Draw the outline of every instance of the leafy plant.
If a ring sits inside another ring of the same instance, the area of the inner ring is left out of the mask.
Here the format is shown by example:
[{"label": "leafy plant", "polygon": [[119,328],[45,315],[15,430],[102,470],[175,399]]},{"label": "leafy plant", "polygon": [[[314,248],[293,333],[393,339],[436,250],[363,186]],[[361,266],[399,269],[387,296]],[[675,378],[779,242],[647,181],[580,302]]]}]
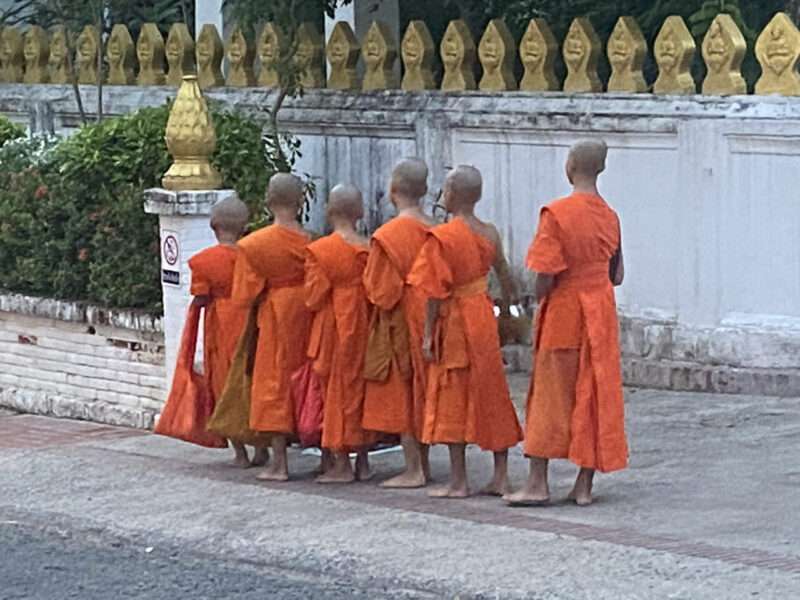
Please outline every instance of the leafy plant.
[{"label": "leafy plant", "polygon": [[6,117],[4,115],[0,115],[0,148],[8,141],[24,137],[26,133],[22,127],[12,122]]}]

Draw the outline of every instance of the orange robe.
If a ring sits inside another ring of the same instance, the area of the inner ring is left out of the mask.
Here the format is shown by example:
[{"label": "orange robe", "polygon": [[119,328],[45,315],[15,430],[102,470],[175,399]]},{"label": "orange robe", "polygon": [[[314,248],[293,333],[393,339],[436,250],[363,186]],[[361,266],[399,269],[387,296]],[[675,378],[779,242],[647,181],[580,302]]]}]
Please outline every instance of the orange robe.
[{"label": "orange robe", "polygon": [[370,319],[370,340],[367,361],[373,367],[366,370],[381,370],[381,376],[367,377],[363,416],[363,425],[366,430],[408,435],[420,440],[423,428],[427,366],[421,354],[422,336],[425,313],[425,299],[418,290],[406,284],[406,277],[423,244],[430,229],[428,225],[413,217],[401,215],[380,227],[372,236],[370,252],[364,275],[364,284],[368,300],[374,305]]},{"label": "orange robe", "polygon": [[486,277],[496,253],[496,247],[493,241],[473,231],[465,221],[457,219],[432,229],[408,277],[409,283],[420,288],[425,297],[442,299],[434,333],[434,360],[429,367],[423,436],[423,443],[475,443],[485,450],[501,451],[515,445],[522,439],[521,431],[510,396],[504,371],[493,301],[488,294]]},{"label": "orange robe", "polygon": [[236,248],[218,244],[205,249],[192,256],[188,262],[191,273],[190,294],[196,296],[205,295],[211,298],[204,310],[203,347],[204,361],[204,372],[209,381],[215,401],[221,397],[233,355],[248,312],[231,300],[235,265],[238,252]]},{"label": "orange robe", "polygon": [[533,373],[527,401],[524,450],[526,455],[550,458],[567,458],[583,467],[609,471],[625,467],[628,453],[625,435],[617,317],[613,288],[609,273],[609,261],[621,242],[617,215],[600,197],[585,193],[575,193],[549,204],[542,209],[537,232],[527,254],[526,265],[537,273],[556,274],[554,288],[541,303],[535,319]]},{"label": "orange robe", "polygon": [[305,251],[311,240],[303,233],[278,225],[271,225],[249,235],[239,241],[240,253],[236,263],[232,299],[243,306],[250,306],[264,293],[263,300],[258,310],[257,327],[257,344],[253,366],[250,408],[250,427],[256,431],[292,434],[295,428],[290,382],[291,374],[304,363],[312,313],[306,307],[303,287]]},{"label": "orange robe", "polygon": [[314,371],[319,375],[324,391],[322,446],[336,452],[354,450],[365,443],[362,425],[362,414],[364,395],[364,356],[368,331],[367,303],[362,280],[369,250],[365,247],[348,243],[337,232],[309,244],[307,248],[305,279],[306,305],[314,314],[307,355],[313,360]]}]

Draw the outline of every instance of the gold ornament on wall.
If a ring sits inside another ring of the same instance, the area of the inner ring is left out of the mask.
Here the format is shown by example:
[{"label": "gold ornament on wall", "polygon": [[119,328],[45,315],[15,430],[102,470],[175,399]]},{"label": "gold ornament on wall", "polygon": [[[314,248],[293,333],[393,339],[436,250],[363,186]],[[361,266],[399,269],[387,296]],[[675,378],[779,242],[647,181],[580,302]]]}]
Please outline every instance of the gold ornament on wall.
[{"label": "gold ornament on wall", "polygon": [[713,21],[703,41],[702,52],[707,68],[707,74],[703,82],[702,90],[703,94],[745,94],[747,90],[746,82],[741,74],[740,68],[746,49],[746,40],[729,14],[718,14]]},{"label": "gold ornament on wall", "polygon": [[502,19],[492,19],[488,24],[478,46],[478,57],[483,69],[483,74],[479,84],[480,90],[504,91],[517,89],[517,85],[513,70],[516,46],[513,36],[505,23]]},{"label": "gold ornament on wall", "polygon": [[65,26],[61,25],[57,25],[53,27],[50,43],[50,54],[49,58],[50,78],[50,82],[62,84],[71,83],[74,78],[72,60],[72,46],[70,35]]},{"label": "gold ornament on wall", "polygon": [[459,18],[449,23],[440,45],[440,54],[444,68],[444,73],[441,85],[441,90],[472,90],[476,88],[474,73],[476,50],[474,40],[466,23]]},{"label": "gold ornament on wall", "polygon": [[409,23],[401,43],[401,54],[404,66],[404,73],[401,85],[402,89],[413,90],[434,89],[436,85],[432,69],[435,50],[435,45],[432,37],[425,23],[420,20],[414,20]]},{"label": "gold ornament on wall", "polygon": [[114,24],[106,45],[106,58],[108,65],[108,74],[107,83],[111,85],[131,85],[135,83],[134,67],[135,63],[134,55],[135,51],[132,38],[126,26],[122,24]]},{"label": "gold ornament on wall", "polygon": [[374,20],[364,37],[361,50],[365,65],[365,73],[362,86],[363,90],[388,89],[396,88],[400,85],[394,71],[394,65],[397,58],[397,43],[388,26],[383,22]]},{"label": "gold ornament on wall", "polygon": [[755,93],[760,94],[778,94],[786,96],[795,96],[800,95],[800,74],[796,68],[800,59],[800,32],[786,13],[777,13],[758,37],[755,47],[755,53],[762,69],[762,74],[755,86]]},{"label": "gold ornament on wall", "polygon": [[572,22],[564,42],[563,55],[567,68],[568,73],[563,86],[564,91],[583,92],[602,92],[602,85],[597,70],[598,61],[601,50],[601,42],[590,22],[587,18],[576,18]]},{"label": "gold ornament on wall", "polygon": [[216,27],[211,24],[204,24],[198,37],[195,49],[198,69],[198,84],[203,88],[223,86],[226,82],[221,71],[221,65],[224,55],[222,40]]},{"label": "gold ornament on wall", "polygon": [[316,88],[325,87],[324,65],[325,49],[325,41],[312,23],[304,23],[299,26],[297,34],[297,48],[294,59],[301,69],[300,84],[306,88]]},{"label": "gold ornament on wall", "polygon": [[25,62],[25,69],[23,80],[26,83],[47,83],[49,80],[49,74],[47,68],[49,57],[49,42],[45,32],[39,25],[32,25],[27,29],[23,35],[23,54]]},{"label": "gold ornament on wall", "polygon": [[545,20],[541,18],[536,18],[530,20],[519,46],[519,55],[524,68],[524,74],[519,86],[521,90],[538,91],[554,91],[559,89],[559,82],[555,74],[554,68],[558,44]]},{"label": "gold ornament on wall", "polygon": [[634,18],[629,16],[624,16],[619,18],[610,36],[607,47],[607,56],[612,69],[607,88],[609,92],[627,92],[642,93],[647,91],[647,85],[642,71],[645,56],[647,52],[647,43],[642,32]]},{"label": "gold ornament on wall", "polygon": [[273,23],[267,23],[262,30],[257,43],[257,54],[260,66],[260,72],[258,78],[258,86],[270,87],[278,85],[279,79],[275,64],[279,57],[280,52],[286,41],[286,37],[282,29],[277,25]]},{"label": "gold ornament on wall", "polygon": [[245,35],[240,27],[236,26],[231,33],[227,45],[226,56],[228,60],[228,73],[226,79],[226,84],[230,86],[239,87],[251,87],[255,86],[256,81],[253,69],[253,65],[255,57],[255,50],[253,44]]},{"label": "gold ornament on wall", "polygon": [[96,26],[92,25],[87,25],[82,30],[77,41],[77,49],[76,58],[78,74],[78,82],[82,84],[97,84],[98,79],[97,62],[97,56],[100,46],[100,35]]},{"label": "gold ornament on wall", "polygon": [[169,151],[173,158],[173,163],[162,179],[162,187],[172,190],[207,190],[218,189],[221,184],[221,177],[210,163],[209,158],[216,144],[216,136],[210,112],[204,99],[196,76],[187,74],[184,78],[170,112],[166,128],[165,139]]},{"label": "gold ornament on wall", "polygon": [[168,67],[168,71],[166,80],[167,84],[178,86],[182,84],[183,76],[195,74],[195,44],[190,34],[187,26],[183,23],[174,23],[171,28],[166,42],[165,51]]},{"label": "gold ornament on wall", "polygon": [[163,85],[166,81],[164,66],[165,50],[163,37],[154,23],[145,23],[142,27],[136,46],[136,51],[139,64],[139,72],[136,80],[139,85]]},{"label": "gold ornament on wall", "polygon": [[16,28],[11,26],[2,27],[0,34],[0,81],[7,83],[17,83],[23,81],[23,68],[24,62],[22,36]]},{"label": "gold ornament on wall", "polygon": [[358,89],[361,85],[356,69],[360,50],[358,41],[349,23],[340,20],[334,25],[326,47],[326,55],[331,67],[327,83],[328,88],[337,89]]},{"label": "gold ornament on wall", "polygon": [[656,39],[654,47],[654,53],[659,72],[653,87],[654,93],[673,94],[688,94],[696,92],[696,85],[691,73],[691,67],[696,51],[696,44],[681,16],[672,15],[666,19]]}]

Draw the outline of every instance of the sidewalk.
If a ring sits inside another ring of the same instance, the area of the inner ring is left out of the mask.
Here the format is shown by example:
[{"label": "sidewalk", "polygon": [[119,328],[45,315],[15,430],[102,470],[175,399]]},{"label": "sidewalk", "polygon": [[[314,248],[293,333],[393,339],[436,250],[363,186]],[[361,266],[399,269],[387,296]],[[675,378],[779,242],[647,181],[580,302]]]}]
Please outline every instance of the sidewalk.
[{"label": "sidewalk", "polygon": [[[371,483],[327,488],[313,483],[307,474],[316,466],[316,458],[293,453],[290,466],[297,479],[286,484],[263,484],[253,479],[253,472],[227,469],[228,452],[202,449],[158,436],[93,424],[0,414],[0,519],[53,524],[74,531],[101,531],[141,542],[142,547],[179,547],[212,556],[238,557],[269,569],[283,568],[357,579],[367,587],[409,591],[409,597],[514,598],[792,598],[800,595],[800,500],[800,401],[629,390],[627,407],[632,462],[627,470],[597,478],[597,504],[583,510],[563,501],[575,473],[572,465],[556,463],[552,479],[553,507],[510,510],[498,499],[474,497],[464,501],[429,500],[423,490],[381,491]],[[491,456],[470,450],[470,481],[476,489],[491,475]],[[389,475],[399,467],[401,458],[397,452],[375,456],[372,467],[380,475]],[[525,477],[526,463],[518,448],[511,456],[511,478],[517,486]],[[437,447],[433,453],[433,475],[440,480],[447,474],[447,452]],[[527,379],[513,377],[514,397],[520,405]]]}]

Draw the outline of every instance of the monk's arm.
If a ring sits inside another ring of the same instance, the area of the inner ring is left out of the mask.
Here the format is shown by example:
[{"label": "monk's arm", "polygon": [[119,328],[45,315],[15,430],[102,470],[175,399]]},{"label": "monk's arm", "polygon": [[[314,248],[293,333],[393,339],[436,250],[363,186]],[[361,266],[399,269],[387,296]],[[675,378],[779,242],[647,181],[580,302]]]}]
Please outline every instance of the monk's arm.
[{"label": "monk's arm", "polygon": [[555,274],[539,273],[535,273],[534,294],[537,303],[540,303],[553,289],[555,281]]},{"label": "monk's arm", "polygon": [[432,352],[433,342],[433,333],[436,320],[438,316],[441,299],[437,298],[428,298],[426,304],[426,311],[423,335],[423,354],[426,360],[431,361],[433,358]]},{"label": "monk's arm", "polygon": [[509,307],[514,300],[517,294],[516,286],[503,250],[502,243],[499,233],[493,226],[493,233],[496,249],[495,257],[493,262],[492,267],[497,277],[500,288],[501,296],[501,312],[508,313]]},{"label": "monk's arm", "polygon": [[624,279],[625,273],[623,256],[621,248],[618,251],[616,258],[616,267],[612,278],[612,282],[614,286],[618,286],[622,284]]}]

